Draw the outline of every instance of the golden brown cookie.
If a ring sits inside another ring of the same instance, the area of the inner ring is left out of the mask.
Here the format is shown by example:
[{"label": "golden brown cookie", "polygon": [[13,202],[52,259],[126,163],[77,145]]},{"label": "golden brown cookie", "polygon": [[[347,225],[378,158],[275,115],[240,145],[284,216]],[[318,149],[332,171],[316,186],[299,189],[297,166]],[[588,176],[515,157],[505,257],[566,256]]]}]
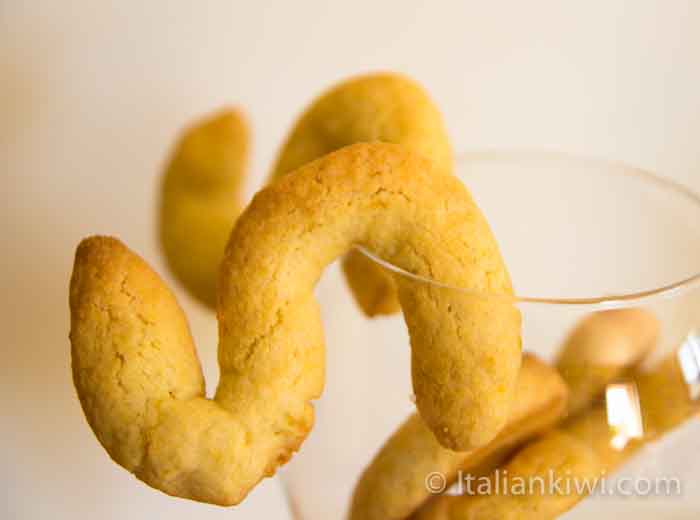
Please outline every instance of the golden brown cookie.
[{"label": "golden brown cookie", "polygon": [[457,452],[446,449],[439,444],[431,431],[427,428],[418,414],[414,414],[394,433],[361,476],[355,490],[349,518],[353,520],[397,520],[406,518],[431,496],[430,482],[425,482],[432,475],[439,480],[438,485],[445,488],[455,482],[459,471],[475,476],[489,474],[517,445],[558,422],[566,411],[567,388],[557,371],[531,355],[525,354],[516,388],[516,398],[507,424],[494,440],[487,445],[468,452]]},{"label": "golden brown cookie", "polygon": [[[360,142],[385,142],[403,145],[434,161],[437,169],[448,174],[453,170],[453,154],[441,114],[424,89],[412,79],[396,73],[373,73],[346,80],[324,93],[306,110],[295,124],[277,158],[271,177],[277,177],[344,146]],[[349,286],[359,306],[367,316],[393,314],[399,310],[399,304],[391,274],[356,249],[348,253],[342,264]]]},{"label": "golden brown cookie", "polygon": [[[222,265],[218,299],[220,382],[213,400],[202,397],[201,375],[183,314],[168,289],[143,261],[114,239],[89,238],[79,246],[71,286],[71,334],[75,383],[90,425],[113,458],[150,485],[173,495],[219,504],[236,504],[262,477],[271,475],[301,444],[314,422],[311,401],[319,396],[323,385],[324,345],[318,306],[312,290],[324,267],[357,244],[364,245],[409,272],[438,279],[469,291],[449,291],[402,276],[395,279],[411,339],[413,383],[419,412],[443,445],[464,450],[488,443],[502,428],[511,409],[520,361],[520,314],[512,303],[511,283],[488,225],[463,185],[454,177],[437,171],[429,160],[399,145],[361,144],[346,147],[281,178],[257,194],[235,224]],[[493,294],[501,297],[475,299],[474,294]]]},{"label": "golden brown cookie", "polygon": [[[604,469],[595,453],[589,445],[564,431],[557,429],[525,446],[511,461],[491,477],[489,488],[493,493],[454,497],[443,496],[413,516],[417,520],[499,520],[503,519],[522,520],[530,519],[549,520],[570,509],[571,505],[585,496],[583,489],[572,485],[568,488],[560,488],[552,485],[556,478],[574,475],[581,482],[589,482],[593,485]],[[478,490],[479,485],[475,485],[473,489]],[[492,491],[498,489],[498,494]]]},{"label": "golden brown cookie", "polygon": [[[454,481],[459,470],[474,476],[491,472],[515,446],[561,417],[561,409],[552,403],[563,402],[558,386],[552,383],[539,385],[534,366],[541,367],[539,372],[552,369],[525,359],[522,369],[515,407],[507,426],[492,443],[469,453],[455,453],[440,448],[418,418],[410,419],[387,442],[361,478],[355,492],[351,514],[351,520],[361,520],[375,518],[400,519],[408,517],[422,502],[431,497],[425,481],[426,476],[436,472],[444,478],[447,486]],[[639,363],[655,344],[658,333],[658,323],[654,315],[641,309],[624,309],[599,312],[586,317],[577,325],[565,342],[558,357],[557,368],[569,388],[568,414],[579,412],[604,390],[605,386]],[[449,499],[433,498],[432,503],[424,508],[423,515],[434,514],[425,512],[443,510]],[[529,408],[531,403],[551,403],[550,414],[544,413],[538,407]],[[543,372],[539,377],[547,381]],[[486,456],[495,452],[497,456]]]},{"label": "golden brown cookie", "polygon": [[361,142],[383,142],[400,144],[433,161],[437,170],[445,174],[453,172],[453,155],[442,117],[427,93],[419,84],[405,75],[387,72],[362,75],[345,80],[320,95],[302,114],[293,127],[278,155],[271,173],[273,179],[296,169],[311,161],[348,145]]},{"label": "golden brown cookie", "polygon": [[657,343],[659,331],[658,319],[649,311],[637,308],[625,308],[592,313],[581,321],[574,329],[566,340],[556,360],[556,365],[571,390],[569,402],[569,414],[573,415],[588,407],[593,400],[603,392],[607,384],[621,377],[641,362]]},{"label": "golden brown cookie", "polygon": [[161,403],[200,398],[204,397],[204,384],[197,356],[186,320],[174,296],[143,260],[131,252],[116,239],[105,237],[93,237],[81,242],[76,252],[70,288],[72,363],[74,382],[86,416],[101,442],[115,461],[132,471],[138,471],[145,457],[148,441],[148,430],[157,424]]},{"label": "golden brown cookie", "polygon": [[[533,481],[532,476],[546,481],[557,478],[572,485],[563,489],[546,485],[544,493],[537,487],[534,493],[525,493],[516,497],[497,494],[478,496],[440,497],[439,503],[431,503],[415,517],[421,520],[459,520],[477,518],[516,518],[524,520],[553,519],[571,509],[590,493],[601,476],[609,474],[635,454],[643,447],[698,413],[700,406],[692,397],[679,365],[677,354],[673,353],[650,371],[638,371],[635,376],[646,435],[641,439],[628,439],[625,445],[618,445],[615,440],[619,433],[609,424],[605,406],[599,405],[575,417],[560,428],[549,433],[540,440],[528,445],[503,467],[512,481],[517,478]],[[580,483],[589,483],[583,488]]]},{"label": "golden brown cookie", "polygon": [[636,379],[639,391],[645,431],[646,435],[651,438],[661,435],[676,428],[697,412],[700,402],[692,396],[693,389],[686,383],[678,355],[672,355],[665,358],[654,370],[642,371],[637,375]]},{"label": "golden brown cookie", "polygon": [[192,295],[203,303],[213,308],[216,304],[216,284],[220,264],[228,238],[235,222],[243,208],[241,192],[249,155],[249,131],[243,114],[235,109],[225,109],[194,124],[183,132],[169,160],[163,177],[160,195],[159,224],[160,241],[169,267],[175,276]]},{"label": "golden brown cookie", "polygon": [[[226,241],[243,206],[240,190],[247,165],[249,142],[249,133],[242,114],[234,110],[225,110],[190,127],[178,143],[166,169],[162,189],[160,217],[160,232],[166,258],[174,274],[195,297],[211,307],[215,307],[216,281]],[[391,73],[373,73],[345,80],[323,94],[308,107],[296,123],[282,148],[270,177],[274,179],[341,147],[360,142],[386,142],[404,145],[434,161],[439,171],[452,172],[452,153],[440,112],[421,86],[407,76]],[[384,268],[358,251],[352,249],[342,263],[350,287],[361,309],[369,316],[395,313],[400,309],[392,277]]]}]

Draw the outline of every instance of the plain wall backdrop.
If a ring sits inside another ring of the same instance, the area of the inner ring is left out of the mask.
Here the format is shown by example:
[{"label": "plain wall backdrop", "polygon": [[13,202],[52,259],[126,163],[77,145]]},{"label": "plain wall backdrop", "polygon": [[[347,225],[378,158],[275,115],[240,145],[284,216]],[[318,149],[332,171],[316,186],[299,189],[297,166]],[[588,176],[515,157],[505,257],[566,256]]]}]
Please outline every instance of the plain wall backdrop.
[{"label": "plain wall backdrop", "polygon": [[[7,496],[0,501],[2,518],[153,518],[157,514],[174,518],[285,518],[284,498],[276,481],[267,481],[240,509],[226,510],[169,499],[143,486],[108,460],[84,421],[70,381],[67,288],[75,245],[86,235],[100,233],[119,236],[166,275],[155,238],[155,196],[159,171],[179,129],[193,118],[227,104],[240,105],[248,114],[255,134],[249,194],[262,184],[276,150],[295,117],[317,93],[348,75],[375,70],[395,70],[409,74],[424,84],[442,109],[456,150],[487,147],[552,149],[614,159],[659,172],[700,190],[700,1],[402,2],[13,2],[0,2],[0,163],[3,181],[0,228],[4,238],[0,319],[5,353],[0,367],[0,487]],[[210,391],[216,384],[216,326],[213,318],[179,291],[200,348]]]}]

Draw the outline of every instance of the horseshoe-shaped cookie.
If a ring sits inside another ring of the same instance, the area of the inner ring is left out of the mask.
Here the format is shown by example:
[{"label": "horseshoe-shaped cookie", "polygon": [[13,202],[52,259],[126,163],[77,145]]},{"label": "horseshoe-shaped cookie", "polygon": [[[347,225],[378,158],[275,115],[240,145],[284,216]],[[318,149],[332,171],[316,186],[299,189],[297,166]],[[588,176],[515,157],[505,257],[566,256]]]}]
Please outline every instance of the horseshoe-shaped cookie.
[{"label": "horseshoe-shaped cookie", "polygon": [[[190,128],[180,141],[166,170],[162,190],[160,230],[165,253],[173,272],[194,296],[213,307],[216,293],[216,277],[227,237],[242,207],[240,189],[247,161],[248,133],[242,115],[236,111],[227,111]],[[408,77],[391,73],[374,73],[346,80],[324,93],[306,109],[294,126],[279,154],[270,177],[274,179],[341,147],[360,142],[385,142],[403,145],[434,161],[438,170],[448,173],[452,171],[452,152],[440,112],[422,87]],[[385,269],[354,249],[344,258],[343,267],[349,285],[361,309],[369,316],[394,313],[400,308],[392,278]]]},{"label": "horseshoe-shaped cookie", "polygon": [[305,166],[260,191],[235,224],[222,265],[218,296],[220,382],[213,400],[204,398],[201,372],[183,314],[169,290],[143,261],[114,239],[91,238],[78,247],[70,291],[72,358],[75,384],[88,421],[111,457],[150,485],[173,495],[219,504],[236,504],[262,477],[270,475],[297,450],[313,424],[312,401],[319,396],[323,385],[324,348],[319,311],[312,290],[324,267],[358,243],[367,247],[401,268],[464,289],[450,290],[397,275],[396,285],[411,339],[413,383],[418,409],[442,445],[462,451],[487,443],[502,429],[510,410],[520,363],[520,313],[511,302],[512,286],[489,227],[463,185],[455,177],[439,172],[430,161],[401,146],[386,144],[351,145]]}]

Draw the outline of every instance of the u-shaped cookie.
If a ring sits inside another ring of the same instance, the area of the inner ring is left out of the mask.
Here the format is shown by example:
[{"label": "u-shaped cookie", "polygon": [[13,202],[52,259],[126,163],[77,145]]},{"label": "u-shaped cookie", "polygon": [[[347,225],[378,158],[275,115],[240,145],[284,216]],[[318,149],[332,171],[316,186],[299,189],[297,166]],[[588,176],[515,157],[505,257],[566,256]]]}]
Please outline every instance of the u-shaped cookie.
[{"label": "u-shaped cookie", "polygon": [[[166,257],[174,274],[194,296],[213,307],[215,303],[216,279],[226,240],[243,205],[240,192],[247,161],[249,136],[243,117],[238,111],[230,110],[216,115],[190,128],[180,140],[166,169],[161,192],[160,233]],[[424,89],[408,77],[392,73],[374,73],[343,81],[318,97],[303,113],[293,127],[278,155],[269,179],[274,179],[339,148],[359,142],[385,142],[403,145],[432,160],[440,172],[452,172],[452,153],[441,114]],[[392,278],[382,267],[354,249],[342,262],[347,281],[361,309],[369,316],[394,313],[400,308]]]},{"label": "u-shaped cookie", "polygon": [[520,314],[513,304],[510,280],[489,227],[464,186],[454,177],[438,171],[429,160],[401,146],[386,144],[358,144],[336,151],[280,179],[258,193],[236,223],[223,260],[218,295],[220,381],[213,400],[204,397],[202,376],[185,318],[171,292],[145,262],[115,239],[95,237],[82,242],[77,251],[70,291],[73,378],[89,424],[112,458],[145,482],[172,495],[219,504],[236,504],[262,477],[270,475],[298,449],[313,424],[312,400],[318,397],[323,387],[324,347],[319,311],[312,290],[324,267],[359,243],[404,269],[466,290],[450,290],[397,275],[396,285],[411,339],[413,385],[420,414],[444,446],[464,450],[488,443],[504,426],[512,403],[520,361]]}]

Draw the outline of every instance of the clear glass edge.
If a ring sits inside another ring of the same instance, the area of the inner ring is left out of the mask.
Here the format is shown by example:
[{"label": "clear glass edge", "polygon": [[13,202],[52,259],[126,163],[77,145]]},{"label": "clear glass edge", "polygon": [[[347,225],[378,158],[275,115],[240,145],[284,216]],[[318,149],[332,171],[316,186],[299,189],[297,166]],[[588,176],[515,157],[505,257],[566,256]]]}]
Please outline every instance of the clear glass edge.
[{"label": "clear glass edge", "polygon": [[[656,299],[669,299],[696,288],[700,287],[700,272],[666,285],[629,293],[565,298],[558,297],[507,295],[480,292],[454,286],[411,273],[380,258],[362,246],[354,246],[365,255],[388,270],[417,281],[438,287],[461,292],[480,298],[496,299],[511,304],[528,304],[551,305],[586,306],[596,310],[647,304]],[[640,177],[686,198],[700,209],[700,196],[686,186],[673,180],[661,177],[649,171],[617,161],[553,151],[532,149],[478,149],[465,151],[456,156],[456,163],[478,160],[485,161],[503,161],[526,160],[551,161],[574,161],[580,164],[598,165],[618,170],[620,174]]]}]

